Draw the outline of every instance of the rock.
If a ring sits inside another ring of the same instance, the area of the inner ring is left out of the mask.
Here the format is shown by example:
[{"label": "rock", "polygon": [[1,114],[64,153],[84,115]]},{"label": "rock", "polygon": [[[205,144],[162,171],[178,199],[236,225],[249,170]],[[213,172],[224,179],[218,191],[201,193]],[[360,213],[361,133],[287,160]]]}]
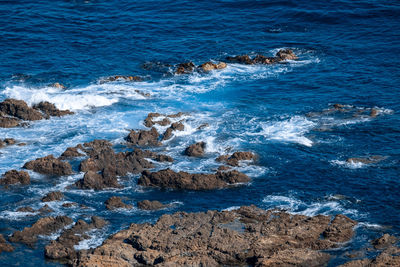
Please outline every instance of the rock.
[{"label": "rock", "polygon": [[370,112],[370,117],[374,118],[378,116],[376,115],[379,115],[379,111],[377,109],[373,108],[372,108]]},{"label": "rock", "polygon": [[11,170],[2,175],[4,177],[0,180],[0,184],[5,185],[15,184],[19,183],[25,185],[30,184],[30,177],[28,173],[24,171]]},{"label": "rock", "polygon": [[114,76],[107,77],[99,81],[101,82],[98,83],[103,84],[109,82],[120,81],[129,82],[127,81],[132,81],[139,82],[144,80],[141,77],[137,76],[130,76],[120,75],[116,75]]},{"label": "rock", "polygon": [[121,198],[119,197],[113,196],[105,201],[106,208],[109,210],[120,209],[118,208],[130,209],[134,206],[123,203]]},{"label": "rock", "polygon": [[215,160],[219,162],[224,162],[231,166],[239,166],[239,162],[245,160],[253,160],[255,159],[255,155],[251,152],[234,152],[231,156],[225,155],[220,156]]},{"label": "rock", "polygon": [[[337,248],[342,244],[319,238],[329,226],[332,218],[322,215],[311,217],[300,215],[295,215],[280,211],[265,211],[250,205],[233,211],[212,211],[193,213],[180,212],[162,215],[155,224],[133,224],[127,229],[110,236],[102,245],[93,250],[85,251],[79,254],[77,259],[72,262],[72,266],[325,266],[329,260],[329,254],[318,250]],[[341,227],[345,232],[352,230],[352,226],[346,224]]]},{"label": "rock", "polygon": [[32,170],[39,173],[43,174],[54,175],[69,175],[73,173],[71,165],[67,162],[61,161],[62,160],[56,158],[52,155],[48,156],[27,162],[23,167],[26,169]]},{"label": "rock", "polygon": [[125,138],[128,143],[133,145],[140,146],[159,146],[160,142],[158,141],[159,135],[159,134],[155,128],[154,127],[147,131],[145,130],[137,130],[139,131],[131,130],[131,131],[127,137]]},{"label": "rock", "polygon": [[53,104],[46,101],[43,102],[43,101],[38,104],[34,105],[33,108],[41,111],[44,113],[46,118],[48,118],[51,116],[62,117],[60,116],[71,115],[75,113],[68,110],[60,110]]},{"label": "rock", "polygon": [[49,85],[47,86],[52,87],[60,89],[66,89],[66,85],[65,87],[63,84],[57,82]]},{"label": "rock", "polygon": [[193,62],[187,62],[185,63],[181,63],[177,65],[177,70],[176,68],[175,74],[187,74],[193,72],[195,66]]},{"label": "rock", "polygon": [[7,145],[12,145],[16,144],[16,140],[12,138],[6,138],[2,141]]},{"label": "rock", "polygon": [[216,66],[217,68],[218,69],[223,69],[227,67],[227,64],[224,62],[219,62],[219,64],[218,62]]},{"label": "rock", "polygon": [[162,209],[168,206],[166,205],[165,205],[158,201],[154,201],[144,200],[137,203],[138,208],[144,210],[157,210]]},{"label": "rock", "polygon": [[203,123],[205,124],[201,124],[197,129],[198,130],[202,130],[210,126],[209,125],[208,123]]},{"label": "rock", "polygon": [[159,117],[164,116],[158,113],[149,113],[147,117],[146,117],[144,121],[144,125],[147,127],[151,127],[155,125],[156,124],[163,126],[166,126],[172,123],[171,122],[168,118],[163,118],[162,120],[154,121],[154,117],[155,118]]},{"label": "rock", "polygon": [[184,130],[184,126],[183,123],[179,122],[174,122],[176,123],[172,123],[170,127],[165,131],[163,135],[162,140],[163,141],[170,139],[172,137],[173,131],[182,131]]},{"label": "rock", "polygon": [[47,213],[54,212],[54,210],[52,210],[47,204],[45,205],[38,210],[40,213]]},{"label": "rock", "polygon": [[178,118],[183,116],[184,115],[186,114],[182,112],[179,112],[175,114],[171,114],[167,115],[167,117],[172,118]]},{"label": "rock", "polygon": [[78,147],[69,147],[61,154],[62,155],[58,158],[62,160],[64,159],[68,159],[71,158],[84,156],[84,154],[80,153],[78,149]]},{"label": "rock", "polygon": [[157,154],[153,159],[159,162],[172,162],[174,161],[173,158],[167,155]]},{"label": "rock", "polygon": [[218,62],[220,63],[216,64],[212,62],[206,62],[199,66],[199,68],[206,72],[212,71],[213,70],[226,68],[227,64],[223,62]]},{"label": "rock", "polygon": [[78,204],[74,202],[67,202],[69,203],[64,203],[63,202],[62,207],[69,208],[73,207],[78,206]]},{"label": "rock", "polygon": [[381,249],[386,248],[396,243],[397,242],[397,238],[388,234],[384,234],[383,236],[372,241],[372,245],[373,245],[375,249]]},{"label": "rock", "polygon": [[50,259],[57,260],[71,260],[76,258],[78,253],[74,248],[74,246],[80,244],[78,243],[90,237],[85,233],[93,229],[99,229],[105,227],[106,222],[102,219],[93,215],[91,224],[89,224],[82,220],[79,220],[69,229],[64,230],[61,234],[56,240],[52,240],[45,248],[44,251],[45,257]]},{"label": "rock", "polygon": [[23,212],[32,213],[36,212],[32,207],[26,206],[28,207],[21,207],[17,209],[17,212]]},{"label": "rock", "polygon": [[200,142],[193,144],[186,148],[184,154],[185,152],[185,155],[193,157],[200,157],[204,155],[205,146],[206,146],[205,142]]},{"label": "rock", "polygon": [[233,169],[231,167],[222,165],[218,167],[217,171],[227,171]]},{"label": "rock", "polygon": [[71,218],[64,216],[58,216],[56,217],[49,217],[41,218],[35,223],[30,227],[25,228],[21,231],[17,231],[13,233],[9,240],[14,243],[23,243],[27,245],[32,246],[37,241],[38,235],[49,235],[65,227],[73,222]]},{"label": "rock", "polygon": [[337,103],[333,105],[333,108],[337,110],[338,110],[346,108],[346,105],[342,104],[339,104]]},{"label": "rock", "polygon": [[54,192],[50,192],[44,196],[41,200],[42,202],[46,202],[57,201],[62,200],[64,198],[64,194],[63,196],[62,192],[58,191],[52,191]]},{"label": "rock", "polygon": [[11,99],[7,99],[0,103],[0,111],[7,115],[15,117],[23,120],[32,121],[44,119],[40,112],[32,108],[28,107],[28,105],[22,100]]},{"label": "rock", "polygon": [[227,60],[231,62],[237,63],[250,65],[253,64],[253,60],[247,55],[237,55],[239,56],[231,57],[227,57]]},{"label": "rock", "polygon": [[367,164],[372,164],[377,163],[385,159],[385,157],[377,155],[373,155],[375,156],[371,156],[364,158],[349,158],[345,161],[348,163],[352,163],[354,164],[358,163]]},{"label": "rock", "polygon": [[0,255],[3,251],[7,252],[11,252],[14,251],[14,247],[6,241],[2,234],[0,234]]},{"label": "rock", "polygon": [[156,187],[174,189],[203,190],[209,190],[223,188],[238,183],[250,182],[250,178],[246,175],[237,171],[223,172],[218,172],[214,174],[192,174],[185,172],[175,172],[169,169],[166,169],[155,172],[143,171],[141,176],[138,181],[138,185],[152,187]]},{"label": "rock", "polygon": [[271,57],[266,57],[262,55],[258,55],[254,58],[253,62],[259,64],[265,64],[270,65],[268,64],[273,64],[279,61],[277,58]]},{"label": "rock", "polygon": [[148,97],[146,98],[151,97],[151,94],[150,93],[146,93],[140,90],[137,90],[136,88],[135,92],[138,93],[138,94],[143,96],[144,97]]},{"label": "rock", "polygon": [[357,222],[343,215],[338,214],[340,215],[336,215],[334,219],[331,223],[325,230],[322,235],[327,239],[333,242],[344,242],[352,238],[354,231],[353,233],[353,228],[357,223]]},{"label": "rock", "polygon": [[397,247],[391,246],[384,250],[373,259],[364,259],[351,261],[346,263],[342,265],[339,266],[342,267],[373,267],[394,266],[400,266],[400,249]]},{"label": "rock", "polygon": [[0,127],[3,128],[11,128],[15,127],[19,125],[21,121],[19,119],[11,117],[4,116],[0,115]]},{"label": "rock", "polygon": [[115,175],[115,172],[113,173],[105,169],[105,170],[100,173],[102,174],[99,174],[93,171],[89,171],[85,173],[83,179],[78,180],[75,184],[76,187],[82,189],[88,189],[101,190],[107,188],[121,188],[121,185],[119,184],[117,179]]},{"label": "rock", "polygon": [[280,59],[281,60],[294,60],[298,59],[298,58],[291,49],[282,49],[277,52],[276,57]]}]

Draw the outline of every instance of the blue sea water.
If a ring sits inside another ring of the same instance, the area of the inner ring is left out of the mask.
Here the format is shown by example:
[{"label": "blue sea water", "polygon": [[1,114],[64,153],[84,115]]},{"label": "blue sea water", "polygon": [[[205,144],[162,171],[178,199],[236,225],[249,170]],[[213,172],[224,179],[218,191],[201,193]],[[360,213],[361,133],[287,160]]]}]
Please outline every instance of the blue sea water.
[{"label": "blue sea water", "polygon": [[[118,146],[131,128],[145,128],[142,123],[148,112],[173,113],[188,112],[185,130],[158,150],[175,158],[173,164],[160,164],[156,167],[193,172],[211,172],[219,166],[214,159],[227,151],[252,151],[258,155],[257,164],[238,167],[253,179],[250,184],[229,189],[203,192],[149,190],[136,186],[137,174],[122,179],[124,190],[91,191],[68,189],[83,173],[61,178],[51,178],[32,173],[32,185],[0,189],[0,232],[5,236],[30,225],[39,218],[15,211],[22,206],[42,207],[40,198],[49,191],[62,190],[68,201],[76,202],[89,206],[88,210],[61,207],[64,202],[50,202],[55,214],[64,214],[76,219],[96,215],[103,217],[111,222],[107,229],[93,234],[93,239],[79,245],[80,249],[98,246],[109,235],[135,222],[155,221],[161,214],[181,210],[190,211],[221,210],[252,204],[266,209],[276,207],[307,215],[342,213],[360,222],[353,240],[342,249],[331,252],[336,255],[329,264],[335,266],[349,260],[343,253],[364,247],[372,239],[386,232],[400,236],[400,89],[400,5],[398,1],[181,1],[0,1],[0,101],[10,97],[24,100],[30,104],[46,101],[55,103],[58,108],[75,110],[75,115],[34,122],[27,128],[0,129],[0,138],[12,137],[28,145],[0,148],[0,174],[12,168],[20,169],[26,161],[50,154],[59,155],[68,147],[97,138],[109,139]],[[280,48],[292,48],[300,60],[273,65],[251,65],[229,64],[227,68],[204,74],[174,75],[169,66],[190,60],[198,65],[210,60],[224,61],[227,56],[261,53],[272,57]],[[33,249],[17,243],[15,253],[0,253],[1,266],[30,266],[61,265],[44,259],[43,246],[54,236],[42,238]],[[135,209],[112,212],[105,210],[104,201],[114,195],[125,197],[124,201],[134,205],[138,200],[151,199],[174,204],[171,208],[155,212],[146,212]],[[378,109],[378,117],[341,113],[307,116],[308,112],[318,112],[328,109],[336,103],[352,106],[351,110]],[[206,141],[207,151],[205,158],[194,159],[183,156],[182,151],[195,141]],[[100,84],[98,80],[111,75],[139,75],[146,79],[142,82],[117,82]],[[372,164],[349,164],[346,158],[381,155],[385,160]],[[68,86],[65,90],[47,87],[56,81]],[[145,62],[158,67],[151,70],[142,68]],[[135,89],[151,94],[150,99],[138,94]],[[195,128],[206,122],[210,126],[200,131]]]}]

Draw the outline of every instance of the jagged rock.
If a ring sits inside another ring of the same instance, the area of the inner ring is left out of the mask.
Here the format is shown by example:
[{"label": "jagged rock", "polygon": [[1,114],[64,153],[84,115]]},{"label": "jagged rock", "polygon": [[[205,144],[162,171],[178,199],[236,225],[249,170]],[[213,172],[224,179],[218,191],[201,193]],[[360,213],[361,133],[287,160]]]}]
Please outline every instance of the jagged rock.
[{"label": "jagged rock", "polygon": [[32,207],[26,206],[28,207],[21,207],[17,209],[17,212],[27,212],[32,213],[36,212]]},{"label": "jagged rock", "polygon": [[204,155],[204,151],[206,146],[206,143],[204,142],[200,142],[193,144],[186,148],[185,151],[185,155],[193,157],[200,157]]},{"label": "jagged rock", "polygon": [[218,167],[217,171],[227,171],[233,169],[231,167],[223,165],[222,165]]},{"label": "jagged rock", "polygon": [[37,210],[41,213],[49,213],[55,211],[53,210],[46,204],[47,205],[45,205],[39,209]]},{"label": "jagged rock", "polygon": [[63,84],[57,82],[49,85],[47,86],[52,87],[60,89],[66,89],[66,85],[65,87]]},{"label": "jagged rock", "polygon": [[46,118],[48,118],[51,116],[62,117],[60,116],[71,115],[75,113],[68,110],[60,110],[53,104],[46,101],[43,101],[33,106],[33,108],[41,111],[44,113]]},{"label": "jagged rock", "polygon": [[344,242],[352,238],[353,234],[353,228],[357,223],[357,222],[343,215],[337,215],[331,223],[325,230],[322,234],[327,239],[334,242]]},{"label": "jagged rock", "polygon": [[384,234],[383,236],[372,241],[372,245],[373,245],[375,249],[381,249],[386,248],[396,243],[397,242],[397,238],[388,234]]},{"label": "jagged rock", "polygon": [[172,137],[173,131],[182,131],[184,130],[184,126],[183,123],[179,122],[174,122],[176,123],[172,123],[170,127],[164,132],[163,136],[162,141],[170,139]]},{"label": "jagged rock", "polygon": [[67,260],[76,259],[78,251],[74,250],[74,246],[80,244],[78,243],[90,237],[85,234],[89,231],[93,229],[98,229],[102,228],[106,225],[106,221],[98,217],[93,216],[91,220],[93,221],[89,224],[82,220],[79,220],[69,229],[64,230],[61,234],[56,240],[52,240],[45,248],[44,251],[45,257],[50,259],[57,260]]},{"label": "jagged rock", "polygon": [[144,124],[146,127],[150,127],[154,126],[155,122],[154,124],[153,119],[159,117],[163,115],[159,113],[154,113],[152,112],[147,115],[147,116],[144,120]]},{"label": "jagged rock", "polygon": [[193,72],[195,66],[193,62],[189,62],[185,63],[181,63],[177,65],[177,68],[175,72],[177,74],[187,74]]},{"label": "jagged rock", "polygon": [[216,64],[212,62],[206,62],[199,66],[199,68],[206,72],[212,71],[213,70],[226,68],[227,64],[223,62],[218,62],[220,63]]},{"label": "jagged rock", "polygon": [[20,123],[22,121],[16,118],[10,117],[1,115],[1,111],[0,113],[0,127],[5,128],[12,128],[18,126]]},{"label": "jagged rock", "polygon": [[0,255],[3,251],[7,252],[11,252],[14,251],[14,247],[6,241],[2,234],[0,234]]},{"label": "jagged rock", "polygon": [[21,100],[11,99],[7,99],[0,103],[0,111],[7,115],[15,117],[24,120],[32,121],[44,119],[40,112],[28,106],[25,101]]},{"label": "jagged rock", "polygon": [[298,58],[291,49],[282,49],[277,52],[276,57],[280,59],[281,60],[294,60],[298,59]]},{"label": "jagged rock", "polygon": [[171,114],[167,115],[167,117],[172,118],[178,118],[183,116],[184,115],[186,114],[182,112],[179,112],[175,114]]},{"label": "jagged rock", "polygon": [[373,267],[394,266],[400,266],[400,250],[398,247],[390,246],[384,250],[374,258],[372,259],[364,259],[351,261],[339,266],[340,267]]},{"label": "jagged rock", "polygon": [[116,76],[111,76],[103,79],[98,83],[103,84],[109,82],[120,81],[125,81],[123,82],[132,81],[139,82],[144,80],[140,77],[138,76],[134,76],[118,75],[114,75]]},{"label": "jagged rock", "polygon": [[76,187],[82,189],[88,189],[101,190],[107,188],[121,188],[121,185],[119,184],[117,179],[115,175],[115,172],[109,171],[105,169],[99,174],[93,171],[89,171],[85,173],[83,179],[78,180],[75,184]]},{"label": "jagged rock", "polygon": [[106,208],[109,210],[119,209],[120,208],[130,209],[134,206],[127,204],[123,203],[121,198],[116,196],[113,196],[105,201]]},{"label": "jagged rock", "polygon": [[168,206],[166,205],[165,205],[158,201],[154,201],[144,200],[137,203],[138,208],[144,210],[157,210],[162,209]]},{"label": "jagged rock", "polygon": [[273,64],[279,61],[277,58],[273,57],[267,57],[262,55],[258,55],[254,58],[253,62],[257,64],[265,64],[270,65],[268,64]]},{"label": "jagged rock", "polygon": [[[77,259],[71,262],[75,266],[210,266],[324,266],[328,263],[329,254],[318,250],[336,248],[342,245],[328,239],[320,239],[321,234],[329,227],[332,218],[322,215],[311,217],[300,215],[295,215],[280,211],[267,211],[251,206],[231,211],[211,211],[195,213],[178,212],[161,216],[155,224],[132,224],[127,230],[123,230],[111,236],[98,248],[79,254]],[[346,223],[339,227],[345,233],[352,231],[353,226]],[[349,241],[347,233],[343,238],[336,239]]]},{"label": "jagged rock", "polygon": [[127,137],[125,138],[128,143],[133,145],[140,146],[159,146],[160,142],[158,141],[159,135],[159,134],[155,128],[154,127],[147,131],[145,130],[140,130],[134,131],[136,130],[131,130],[131,131]]},{"label": "jagged rock", "polygon": [[198,130],[202,130],[210,126],[209,125],[208,123],[203,123],[205,124],[201,124],[197,129]]},{"label": "jagged rock", "polygon": [[227,60],[235,63],[247,64],[249,65],[253,64],[253,60],[247,55],[240,55],[232,57],[227,57]]},{"label": "jagged rock", "polygon": [[41,200],[42,202],[46,202],[57,201],[62,200],[64,198],[64,194],[63,196],[62,192],[58,191],[52,191],[54,192],[50,192],[44,196]]},{"label": "jagged rock", "polygon": [[26,163],[25,162],[24,168],[29,169],[42,174],[55,175],[69,175],[73,173],[71,165],[67,162],[61,161],[62,160],[56,158],[52,155],[50,155],[45,157],[30,161]]},{"label": "jagged rock", "polygon": [[5,185],[15,184],[19,183],[24,185],[29,184],[30,184],[30,177],[28,173],[24,171],[11,170],[9,171],[8,171],[4,174],[2,179],[0,179],[0,184]]},{"label": "jagged rock", "polygon": [[138,93],[138,94],[143,96],[144,97],[151,97],[151,94],[150,93],[146,93],[140,90],[137,90],[136,88],[135,92]]},{"label": "jagged rock", "polygon": [[251,152],[235,152],[231,155],[224,155],[220,156],[215,160],[219,162],[224,162],[231,166],[239,166],[239,162],[243,160],[253,160],[255,159],[255,155]]},{"label": "jagged rock", "polygon": [[25,228],[21,231],[17,231],[13,233],[9,240],[14,243],[18,243],[17,242],[32,246],[37,241],[38,235],[48,235],[57,231],[72,223],[73,222],[71,218],[64,216],[59,216],[55,217],[49,217],[41,218],[35,223],[30,227]]},{"label": "jagged rock", "polygon": [[78,204],[74,202],[66,202],[68,203],[64,203],[63,202],[62,207],[69,208],[73,207],[78,206]]},{"label": "jagged rock", "polygon": [[234,184],[249,182],[250,178],[246,175],[237,171],[223,172],[218,172],[214,174],[192,174],[185,172],[175,172],[169,169],[165,169],[157,172],[143,171],[141,176],[138,181],[138,185],[144,186],[177,189],[202,190],[209,190],[227,187]]},{"label": "jagged rock", "polygon": [[2,141],[7,145],[12,145],[16,144],[16,140],[12,138],[6,138]]},{"label": "jagged rock", "polygon": [[84,156],[84,154],[80,153],[78,149],[78,147],[69,147],[61,154],[62,155],[58,158],[61,159],[61,160],[71,158]]}]

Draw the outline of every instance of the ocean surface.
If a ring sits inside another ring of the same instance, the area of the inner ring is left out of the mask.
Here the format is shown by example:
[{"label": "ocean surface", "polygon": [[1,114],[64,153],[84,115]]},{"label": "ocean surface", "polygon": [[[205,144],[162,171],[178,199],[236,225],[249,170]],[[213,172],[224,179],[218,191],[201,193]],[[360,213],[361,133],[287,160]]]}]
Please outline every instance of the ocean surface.
[{"label": "ocean surface", "polygon": [[[223,210],[253,204],[266,209],[277,207],[305,215],[328,214],[344,214],[360,222],[353,240],[342,248],[334,251],[330,267],[350,260],[342,254],[365,246],[372,239],[386,233],[400,236],[400,5],[398,1],[181,1],[72,1],[0,1],[0,101],[9,98],[23,99],[29,104],[47,101],[54,103],[58,108],[74,110],[75,115],[33,122],[26,128],[0,129],[0,138],[15,138],[27,146],[10,146],[0,149],[0,174],[14,168],[20,170],[25,162],[51,154],[58,156],[68,147],[96,139],[106,139],[119,146],[131,129],[144,129],[143,120],[149,112],[171,113],[188,112],[185,130],[156,150],[173,157],[176,162],[158,164],[157,169],[169,168],[191,172],[213,172],[219,165],[214,158],[230,151],[251,151],[258,155],[256,163],[237,168],[252,178],[251,184],[222,190],[206,191],[170,191],[142,188],[136,185],[138,174],[122,178],[123,189],[98,191],[71,189],[66,188],[82,177],[84,173],[58,178],[51,178],[31,172],[32,185],[0,189],[0,232],[6,236],[35,222],[39,217],[16,211],[17,207],[30,206],[36,209],[44,205],[39,199],[49,191],[62,190],[66,197],[64,201],[48,203],[54,211],[51,215],[67,215],[75,219],[98,215],[111,222],[105,230],[94,232],[91,239],[79,244],[78,250],[98,246],[109,235],[135,222],[154,222],[161,214],[182,211]],[[300,59],[273,65],[252,65],[228,64],[227,69],[176,76],[170,66],[191,60],[198,65],[210,60],[225,61],[225,57],[244,54],[273,56],[281,48],[291,48]],[[44,259],[43,246],[56,235],[41,237],[34,249],[15,243],[15,253],[0,253],[0,266],[61,266]],[[123,197],[126,203],[135,205],[138,200],[150,199],[173,204],[170,208],[154,212],[141,211],[137,209],[111,211],[105,210],[104,201],[114,195]],[[196,141],[206,141],[206,157],[190,159],[182,154],[185,148]],[[100,84],[101,79],[111,75],[136,75],[144,77],[144,82],[116,82]],[[352,157],[366,157],[380,155],[382,160],[371,164],[349,163],[345,160]],[[319,112],[329,109],[336,103],[345,104],[351,112]],[[61,207],[63,203],[71,201],[86,205],[89,209]],[[53,82],[63,83],[67,89],[48,87]],[[372,109],[378,110],[378,117],[367,116]],[[150,99],[138,94],[135,90],[151,94]],[[210,125],[203,130],[195,129],[204,122]],[[143,68],[143,64],[156,66],[150,70]]]}]

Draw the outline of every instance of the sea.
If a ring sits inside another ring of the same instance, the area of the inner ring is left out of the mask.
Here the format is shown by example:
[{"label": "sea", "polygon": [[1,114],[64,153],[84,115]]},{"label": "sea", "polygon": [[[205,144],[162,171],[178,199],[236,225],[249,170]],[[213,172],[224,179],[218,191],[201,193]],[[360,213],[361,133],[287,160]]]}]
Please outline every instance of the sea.
[{"label": "sea", "polygon": [[[153,150],[174,157],[174,163],[157,163],[156,170],[165,168],[193,173],[212,173],[221,164],[215,161],[218,156],[238,151],[250,151],[258,156],[255,162],[241,164],[237,169],[251,177],[251,183],[220,190],[198,191],[148,189],[137,185],[138,173],[120,179],[125,188],[96,191],[70,187],[84,175],[73,165],[76,174],[60,177],[50,177],[31,172],[31,185],[0,188],[0,233],[6,237],[16,231],[32,225],[41,215],[15,211],[20,207],[29,206],[37,209],[47,204],[54,210],[49,216],[66,215],[74,219],[88,219],[95,214],[111,222],[105,229],[91,232],[91,238],[75,246],[77,250],[98,247],[109,235],[127,227],[132,223],[155,222],[162,214],[180,211],[195,212],[211,210],[229,210],[252,204],[264,209],[276,208],[310,216],[343,214],[359,222],[354,239],[333,251],[329,266],[336,266],[350,260],[344,254],[366,247],[371,240],[385,233],[400,236],[400,1],[347,0],[337,1],[236,1],[232,0],[172,1],[143,0],[139,1],[92,0],[16,1],[1,0],[0,5],[0,101],[9,98],[24,100],[30,105],[45,101],[53,103],[59,108],[74,111],[74,115],[31,122],[26,127],[0,128],[0,138],[14,138],[26,146],[8,146],[0,149],[0,174],[12,169],[21,169],[25,162],[51,154],[57,157],[68,147],[97,139],[105,139],[122,149],[130,129],[146,129],[142,122],[150,111],[168,114],[185,112],[184,131],[174,133],[174,137]],[[44,259],[44,246],[61,233],[41,237],[34,247],[16,244],[14,253],[0,253],[0,266],[63,266]],[[258,54],[273,56],[281,49],[291,49],[299,58],[270,65],[249,65],[227,62],[226,57],[246,54],[252,57]],[[198,65],[210,61],[228,63],[225,69],[179,75],[174,72],[176,64],[190,61]],[[137,209],[135,203],[143,199],[157,200],[171,205],[165,209],[150,212]],[[206,143],[205,157],[191,158],[182,154],[186,147],[201,140]],[[107,211],[103,202],[111,196],[118,196],[134,208]],[[117,81],[102,84],[102,79],[113,75],[141,76],[142,82]],[[47,192],[61,190],[65,196],[64,200],[45,203],[39,201]],[[68,201],[86,205],[88,209],[61,206]],[[348,161],[349,158],[369,158],[373,162]],[[48,86],[56,82],[64,84],[65,89]],[[376,252],[370,251],[365,257],[374,257]],[[333,104],[341,104],[343,108],[336,110]],[[209,127],[199,130],[199,126],[206,123]],[[157,125],[160,132],[166,129]]]}]

